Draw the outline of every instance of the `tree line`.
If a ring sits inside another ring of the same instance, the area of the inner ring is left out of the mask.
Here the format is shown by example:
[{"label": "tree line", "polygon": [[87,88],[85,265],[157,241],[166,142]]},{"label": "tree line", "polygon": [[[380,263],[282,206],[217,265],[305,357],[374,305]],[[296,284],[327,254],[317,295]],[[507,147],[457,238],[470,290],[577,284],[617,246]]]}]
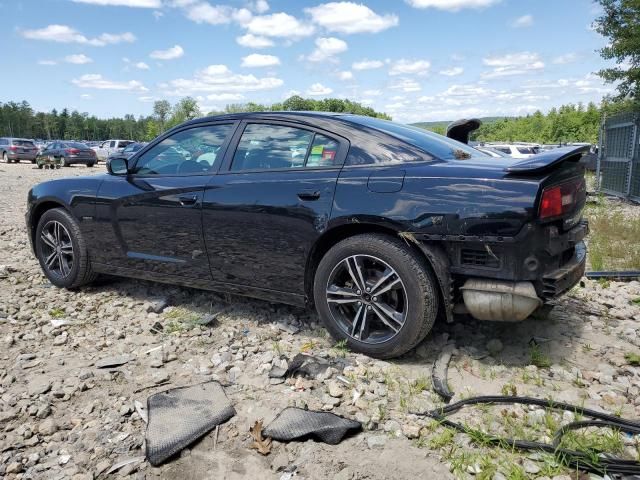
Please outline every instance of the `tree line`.
[{"label": "tree line", "polygon": [[[36,112],[27,101],[0,103],[0,136],[6,136],[50,140],[54,139],[81,140],[102,140],[110,138],[124,138],[145,141],[151,140],[163,132],[185,121],[203,116],[195,99],[187,97],[172,105],[166,100],[158,101],[153,104],[152,114],[145,116],[126,115],[121,118],[112,118],[102,119],[84,112],[54,109],[49,112]],[[299,96],[293,96],[282,102],[269,105],[253,103],[227,105],[223,111],[206,112],[207,115],[213,115],[251,111],[320,111],[352,113],[387,119],[390,116],[350,100],[330,98],[319,100],[303,98]]]}]

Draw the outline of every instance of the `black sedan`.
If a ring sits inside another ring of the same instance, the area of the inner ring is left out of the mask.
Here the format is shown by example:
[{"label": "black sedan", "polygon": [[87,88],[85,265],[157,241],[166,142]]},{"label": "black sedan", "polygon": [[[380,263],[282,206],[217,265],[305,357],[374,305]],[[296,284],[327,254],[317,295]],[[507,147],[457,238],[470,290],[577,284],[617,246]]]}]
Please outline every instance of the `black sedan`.
[{"label": "black sedan", "polygon": [[51,165],[68,167],[73,164],[83,164],[88,167],[92,167],[96,164],[97,160],[95,152],[85,144],[77,142],[63,141],[54,141],[47,145],[43,151],[39,153],[35,163],[41,168],[45,165]]},{"label": "black sedan", "polygon": [[313,305],[333,337],[346,340],[351,349],[382,358],[397,356],[414,347],[427,335],[437,318],[452,320],[454,312],[466,312],[480,320],[518,321],[576,284],[584,271],[586,225],[581,219],[585,193],[581,147],[559,149],[524,160],[492,158],[464,144],[417,128],[356,115],[283,112],[226,115],[195,120],[176,127],[126,159],[111,159],[107,174],[54,180],[39,184],[29,192],[26,218],[33,247],[47,278],[57,287],[74,288],[91,282],[99,272],[227,292],[298,305]]}]

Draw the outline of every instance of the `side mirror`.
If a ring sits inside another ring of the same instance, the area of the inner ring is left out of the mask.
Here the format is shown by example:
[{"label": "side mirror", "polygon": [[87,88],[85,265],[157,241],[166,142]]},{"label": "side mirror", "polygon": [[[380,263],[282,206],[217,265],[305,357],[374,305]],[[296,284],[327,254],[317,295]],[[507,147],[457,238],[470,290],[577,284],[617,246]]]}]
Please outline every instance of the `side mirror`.
[{"label": "side mirror", "polygon": [[112,159],[108,159],[106,166],[109,173],[113,175],[126,175],[128,172],[128,161],[123,158],[114,158]]}]

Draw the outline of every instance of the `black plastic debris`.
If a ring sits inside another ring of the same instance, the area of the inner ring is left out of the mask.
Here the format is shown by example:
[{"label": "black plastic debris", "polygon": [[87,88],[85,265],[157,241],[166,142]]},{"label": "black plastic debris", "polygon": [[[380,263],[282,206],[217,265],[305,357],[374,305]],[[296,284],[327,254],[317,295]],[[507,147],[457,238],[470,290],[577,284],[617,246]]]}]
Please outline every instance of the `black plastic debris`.
[{"label": "black plastic debris", "polygon": [[298,439],[313,438],[328,444],[337,445],[349,431],[355,432],[361,429],[360,422],[344,418],[329,412],[321,412],[305,410],[293,407],[286,407],[263,431],[263,435],[278,441],[284,442]]},{"label": "black plastic debris", "polygon": [[324,373],[329,368],[330,364],[328,360],[310,355],[300,353],[293,358],[289,364],[285,374],[286,377],[292,377],[303,376],[309,378],[314,378]]},{"label": "black plastic debris", "polygon": [[157,466],[236,414],[235,410],[226,395],[221,385],[217,382],[208,382],[199,385],[177,388],[154,394],[147,399],[148,423],[146,433],[146,457],[153,466]]},{"label": "black plastic debris", "polygon": [[455,345],[451,344],[445,345],[440,354],[436,359],[433,365],[432,374],[432,384],[435,392],[442,397],[445,402],[448,403],[454,395],[450,390],[448,384],[448,366],[453,354],[455,351]]}]

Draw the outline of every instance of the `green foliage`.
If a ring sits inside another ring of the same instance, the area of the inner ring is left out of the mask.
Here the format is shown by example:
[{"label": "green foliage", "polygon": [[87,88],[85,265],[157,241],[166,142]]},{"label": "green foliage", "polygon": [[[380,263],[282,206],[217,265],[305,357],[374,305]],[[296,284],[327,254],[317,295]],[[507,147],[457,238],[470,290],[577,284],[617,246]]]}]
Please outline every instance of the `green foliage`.
[{"label": "green foliage", "polygon": [[529,351],[530,359],[530,364],[535,366],[539,368],[549,368],[552,362],[548,356],[541,350],[540,346],[536,344],[532,344]]},{"label": "green foliage", "polygon": [[485,121],[474,134],[475,140],[479,141],[534,142],[544,144],[551,144],[575,142],[582,142],[597,143],[601,116],[601,108],[590,102],[586,107],[581,103],[577,105],[571,104],[552,109],[546,115],[538,111],[530,115],[515,118],[507,117],[494,121]]},{"label": "green foliage", "polygon": [[625,353],[624,357],[626,361],[629,365],[636,366],[640,366],[640,355],[635,353],[629,352],[630,353]]},{"label": "green foliage", "polygon": [[616,61],[616,67],[604,69],[597,73],[608,83],[617,82],[618,99],[623,99],[631,94],[635,97],[636,104],[640,105],[640,0],[597,0],[603,10],[603,14],[594,22],[594,29],[609,40],[607,45],[599,51],[603,59]]},{"label": "green foliage", "polygon": [[[0,136],[7,136],[50,140],[55,139],[80,140],[103,140],[111,138],[124,138],[148,142],[166,130],[186,121],[202,116],[196,100],[191,97],[185,97],[173,106],[166,100],[156,101],[153,106],[153,114],[145,117],[141,116],[136,119],[133,115],[128,114],[121,118],[100,119],[85,112],[81,113],[75,110],[70,113],[66,108],[59,112],[55,109],[50,112],[35,112],[26,100],[20,103],[14,102],[0,103]],[[257,111],[292,111],[302,110],[352,113],[386,119],[392,119],[387,115],[347,99],[305,99],[299,96],[293,96],[283,102],[268,106],[251,102],[244,104],[230,104],[221,112],[209,112],[208,115]]]}]

